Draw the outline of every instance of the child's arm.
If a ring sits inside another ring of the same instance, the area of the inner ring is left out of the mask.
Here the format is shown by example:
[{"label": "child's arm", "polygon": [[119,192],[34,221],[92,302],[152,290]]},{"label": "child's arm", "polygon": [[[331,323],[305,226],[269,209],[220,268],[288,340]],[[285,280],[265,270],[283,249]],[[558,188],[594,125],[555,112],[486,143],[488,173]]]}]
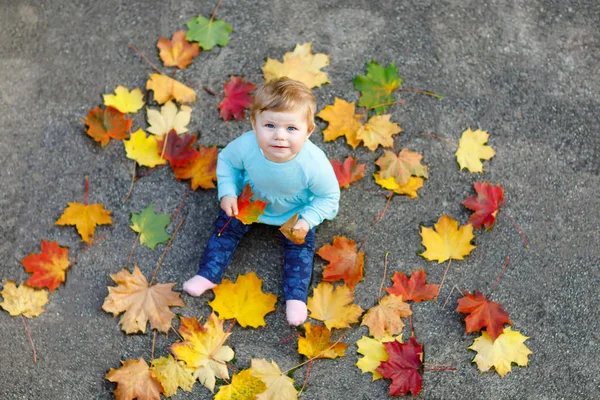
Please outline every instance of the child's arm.
[{"label": "child's arm", "polygon": [[218,157],[216,175],[217,173],[218,198],[221,199],[225,196],[231,197],[237,199],[238,195],[241,191],[242,181],[243,177],[242,172],[244,168],[242,158],[242,154],[239,147],[239,138],[229,143],[219,154]]},{"label": "child's arm", "polygon": [[300,214],[300,218],[308,223],[309,229],[319,224],[325,219],[333,219],[337,214],[339,207],[340,191],[338,181],[329,161],[325,158],[324,162],[321,162],[316,173],[310,175],[314,176],[309,176],[308,189],[315,195],[308,205],[304,208]]}]

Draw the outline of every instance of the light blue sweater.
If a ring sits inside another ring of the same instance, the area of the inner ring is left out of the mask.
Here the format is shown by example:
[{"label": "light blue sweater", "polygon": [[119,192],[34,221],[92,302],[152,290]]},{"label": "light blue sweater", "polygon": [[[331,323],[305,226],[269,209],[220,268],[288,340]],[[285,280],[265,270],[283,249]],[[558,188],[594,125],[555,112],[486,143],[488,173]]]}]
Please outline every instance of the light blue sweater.
[{"label": "light blue sweater", "polygon": [[261,223],[280,226],[295,214],[300,212],[300,218],[306,220],[311,228],[319,224],[325,219],[333,219],[338,213],[340,193],[339,185],[331,164],[324,152],[309,140],[293,160],[283,163],[271,162],[264,157],[257,143],[254,131],[248,131],[230,143],[218,154],[217,171],[218,197],[228,196],[237,197],[248,182],[253,189],[253,200],[262,200],[268,202],[264,213],[258,218]]}]

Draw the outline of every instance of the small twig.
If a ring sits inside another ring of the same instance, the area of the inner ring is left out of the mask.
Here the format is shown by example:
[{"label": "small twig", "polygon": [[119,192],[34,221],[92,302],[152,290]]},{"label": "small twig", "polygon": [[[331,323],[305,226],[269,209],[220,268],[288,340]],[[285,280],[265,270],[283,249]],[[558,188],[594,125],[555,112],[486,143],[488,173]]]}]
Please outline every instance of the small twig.
[{"label": "small twig", "polygon": [[379,303],[381,299],[381,295],[384,283],[386,278],[387,272],[388,262],[388,258],[389,252],[386,252],[385,257],[384,263],[384,267],[383,278],[379,289],[378,296],[378,303]]},{"label": "small twig", "polygon": [[378,213],[376,217],[375,217],[367,234],[363,239],[360,244],[357,250],[357,252],[359,252],[365,243],[368,237],[373,231],[376,224],[382,219],[385,214],[387,209],[394,194],[393,191],[388,197],[388,199],[385,206],[383,210]]},{"label": "small twig", "polygon": [[279,343],[280,345],[288,341],[298,337],[299,335],[299,333],[297,333],[293,335],[280,341]]},{"label": "small twig", "polygon": [[171,329],[177,334],[181,341],[185,341],[185,340],[181,334],[171,325]]},{"label": "small twig", "polygon": [[526,248],[528,249],[531,247],[530,246],[527,240],[518,224],[505,212],[501,210],[499,210],[500,213],[508,218],[509,220],[517,230],[521,236]]},{"label": "small twig", "polygon": [[114,139],[112,142],[111,140],[111,148],[115,154],[119,157],[120,161],[120,165],[125,169],[128,174],[130,174],[130,172],[126,164],[126,162],[120,153],[118,153],[113,144],[115,143]]},{"label": "small twig", "polygon": [[297,396],[299,398],[304,390],[308,380],[309,374],[313,360],[312,360],[308,363],[307,372],[306,370],[305,380],[301,389],[298,393]]},{"label": "small twig", "polygon": [[139,174],[135,176],[135,181],[136,181],[144,177],[149,175],[157,170],[158,170],[167,166],[166,164],[163,164],[147,170],[143,173]]},{"label": "small twig", "polygon": [[156,276],[158,269],[160,266],[165,255],[176,235],[178,231],[186,219],[182,219],[171,237],[160,258],[155,269],[149,284],[150,286]]},{"label": "small twig", "polygon": [[445,142],[456,148],[460,147],[459,146],[449,140],[435,134],[428,133],[426,132],[422,132],[421,135],[430,136]]},{"label": "small twig", "polygon": [[423,371],[436,371],[453,370],[458,370],[458,368],[454,367],[448,367],[444,368],[423,368]]},{"label": "small twig", "polygon": [[313,360],[318,358],[334,347],[339,343],[341,342],[345,335],[342,335],[339,339],[326,349],[317,355],[309,359],[304,362],[297,365],[289,369],[282,373],[282,375],[286,375],[287,374],[291,371],[296,369],[312,361]]},{"label": "small twig", "polygon": [[34,364],[37,364],[37,355],[35,347],[29,330],[23,315],[20,315],[21,318],[27,334],[31,344],[33,350]]},{"label": "small twig", "polygon": [[394,90],[397,91],[411,91],[423,94],[441,99],[444,99],[444,97],[442,96],[429,91],[419,90],[421,89],[409,88],[398,88]]},{"label": "small twig", "polygon": [[151,356],[153,362],[154,360],[154,356],[155,344],[157,332],[156,330],[153,330],[154,334],[153,335],[152,345],[152,349]]},{"label": "small twig", "polygon": [[205,86],[203,86],[202,89],[206,92],[214,96],[221,96],[220,94],[210,89]]},{"label": "small twig", "polygon": [[426,363],[421,364],[424,366],[435,367],[449,367],[452,365],[450,364],[438,364]]},{"label": "small twig", "polygon": [[450,259],[444,273],[442,280],[438,289],[438,296],[436,296],[436,301],[438,297],[446,277],[446,275],[450,267],[452,259]]},{"label": "small twig", "polygon": [[371,110],[379,107],[383,107],[398,104],[404,104],[404,100],[397,100],[399,101],[390,102],[381,104],[366,108],[367,110]]},{"label": "small twig", "polygon": [[183,198],[176,212],[172,218],[172,222],[173,221],[176,219],[180,212],[185,200],[187,197],[189,193],[191,187],[191,183],[190,185],[187,185],[187,188]]},{"label": "small twig", "polygon": [[136,168],[136,161],[134,161],[132,174],[132,178],[129,190],[126,196],[123,200],[123,205],[127,201],[131,194],[133,189],[133,186],[136,180],[136,172],[135,174]]},{"label": "small twig", "polygon": [[498,277],[494,287],[493,288],[489,294],[488,298],[489,296],[490,298],[492,294],[498,286],[500,282],[500,280],[504,272],[508,265],[509,261],[509,256],[506,256],[505,262],[503,267]]},{"label": "small twig", "polygon": [[[457,285],[454,285],[449,295],[448,295],[446,300],[441,310],[443,311],[448,302],[450,297],[455,289],[457,290],[464,296],[463,292],[461,291],[460,290]],[[438,292],[439,294],[439,291]]]},{"label": "small twig", "polygon": [[226,223],[221,229],[218,233],[217,237],[218,236],[222,236],[221,235],[224,230],[228,225],[234,217],[230,217],[228,221]]},{"label": "small twig", "polygon": [[129,44],[128,47],[138,54],[141,58],[147,62],[151,67],[159,73],[164,75],[164,73],[143,54],[134,47],[133,45]]},{"label": "small twig", "polygon": [[222,0],[219,0],[219,1],[212,15],[211,16],[209,23],[209,24],[212,23],[213,20],[216,15]]},{"label": "small twig", "polygon": [[85,184],[84,201],[84,205],[88,205],[89,193],[89,180],[87,175],[86,174],[85,180]]},{"label": "small twig", "polygon": [[135,240],[129,255],[128,261],[125,267],[126,268],[128,267],[131,261],[131,259],[133,255],[134,250],[136,247],[137,243],[140,238],[141,233],[138,233],[137,237],[136,235],[136,240]]}]

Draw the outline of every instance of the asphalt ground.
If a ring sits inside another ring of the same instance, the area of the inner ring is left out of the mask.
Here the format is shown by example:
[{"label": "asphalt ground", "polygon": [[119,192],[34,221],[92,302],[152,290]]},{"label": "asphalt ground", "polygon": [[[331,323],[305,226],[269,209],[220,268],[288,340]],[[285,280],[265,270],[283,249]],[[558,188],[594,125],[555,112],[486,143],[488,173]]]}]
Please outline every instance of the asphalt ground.
[{"label": "asphalt ground", "polygon": [[[356,303],[366,310],[376,304],[386,253],[390,253],[387,279],[396,271],[426,270],[429,281],[440,283],[446,265],[423,260],[419,226],[432,226],[444,212],[465,225],[471,213],[460,204],[473,190],[473,182],[486,181],[503,186],[507,198],[502,210],[519,225],[531,247],[527,249],[509,218],[501,214],[491,231],[477,230],[473,241],[477,248],[463,261],[452,262],[438,301],[412,305],[414,332],[423,345],[426,364],[449,364],[457,370],[424,372],[421,399],[599,399],[600,322],[598,287],[600,280],[600,142],[598,114],[600,107],[600,4],[596,1],[278,1],[224,1],[217,14],[234,28],[227,46],[202,53],[176,78],[219,91],[230,75],[245,74],[258,84],[266,57],[280,59],[298,43],[313,42],[313,52],[329,54],[329,84],[314,90],[320,110],[336,98],[357,101],[351,79],[366,72],[366,63],[372,60],[384,65],[394,62],[406,86],[443,94],[444,100],[406,91],[394,95],[406,103],[389,108],[393,118],[404,130],[397,144],[423,154],[430,175],[416,200],[394,196],[383,219],[369,232],[373,220],[386,204],[385,192],[370,177],[383,150],[352,149],[341,139],[323,144],[321,120],[312,140],[337,160],[351,155],[367,165],[367,176],[343,192],[339,216],[317,228],[317,246],[323,246],[339,234],[360,242],[367,234],[365,277],[356,287]],[[186,182],[177,182],[168,168],[159,169],[137,181],[126,204],[131,178],[121,161],[124,152],[119,142],[102,148],[85,134],[82,119],[119,85],[144,88],[152,68],[127,46],[131,44],[158,65],[157,37],[169,37],[196,15],[211,16],[216,1],[0,1],[0,236],[1,279],[23,282],[29,277],[19,262],[30,253],[39,253],[41,240],[56,241],[78,257],[64,284],[51,294],[44,314],[26,322],[36,348],[37,365],[22,320],[0,311],[0,399],[110,399],[115,386],[103,377],[122,360],[152,357],[153,334],[125,335],[117,325],[118,320],[101,309],[112,275],[125,267],[136,235],[130,228],[130,215],[153,203],[158,212],[173,214],[185,196]],[[235,326],[228,342],[236,351],[235,369],[247,368],[254,357],[274,360],[285,370],[305,360],[297,352],[295,340],[279,343],[294,333],[286,324],[280,286],[282,258],[273,227],[256,226],[241,244],[225,277],[232,279],[253,269],[264,281],[263,290],[279,295],[277,310],[266,317],[267,326],[254,330]],[[456,290],[443,311],[442,303],[455,285],[462,290],[491,292],[507,256],[511,259],[492,298],[503,305],[531,352],[528,367],[516,367],[502,379],[496,372],[481,373],[471,361],[476,354],[468,349],[476,335],[465,333],[463,315],[456,312]],[[176,282],[175,291],[194,273],[218,209],[216,190],[196,191],[187,196],[178,219],[184,222],[158,270],[157,282]],[[303,399],[387,399],[389,380],[374,381],[356,367],[356,341],[368,333],[366,326],[340,331],[349,347],[344,358],[313,363]],[[90,177],[90,200],[112,211],[113,224],[95,230],[102,239],[86,251],[75,228],[53,225],[69,202],[83,200],[85,175]],[[199,89],[189,128],[199,134],[199,144],[223,146],[251,127],[249,121],[221,121],[217,109],[218,99]],[[433,133],[455,142],[467,127],[485,129],[498,155],[484,163],[484,175],[458,170],[451,145],[421,133]],[[209,316],[212,294],[196,299],[183,294],[185,307],[173,309],[182,316]],[[137,246],[132,259],[150,277],[165,246],[160,244],[155,251]],[[209,399],[212,393],[197,383],[192,393],[178,391],[176,399]],[[157,335],[154,356],[165,356],[176,335]],[[316,256],[314,286],[319,282],[325,261]],[[146,127],[145,112],[137,113],[133,127]],[[293,374],[299,386],[304,380],[306,365]]]}]

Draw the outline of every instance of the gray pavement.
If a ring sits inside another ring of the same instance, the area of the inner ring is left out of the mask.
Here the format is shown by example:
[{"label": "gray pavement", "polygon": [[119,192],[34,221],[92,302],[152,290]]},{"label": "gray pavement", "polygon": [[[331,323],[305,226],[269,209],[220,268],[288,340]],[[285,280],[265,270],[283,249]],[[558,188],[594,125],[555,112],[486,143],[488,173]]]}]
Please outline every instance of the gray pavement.
[{"label": "gray pavement", "polygon": [[[600,5],[596,0],[578,1],[364,1],[223,1],[217,15],[233,27],[229,46],[203,53],[176,77],[220,91],[224,80],[234,74],[259,74],[266,57],[279,59],[298,43],[313,42],[313,52],[330,54],[329,85],[314,90],[320,109],[338,97],[355,102],[352,78],[365,73],[366,62],[395,63],[406,87],[426,89],[444,95],[444,101],[404,91],[395,95],[406,103],[391,108],[392,117],[404,130],[398,144],[423,154],[431,176],[415,200],[397,196],[366,242],[365,278],[356,288],[356,302],[367,310],[376,303],[385,253],[389,251],[388,279],[395,270],[407,272],[423,267],[433,283],[441,280],[445,265],[423,260],[419,225],[432,226],[443,212],[465,224],[471,213],[460,205],[476,181],[485,180],[503,186],[507,201],[502,209],[520,225],[532,247],[525,250],[519,233],[502,214],[491,231],[476,231],[476,249],[463,261],[453,263],[439,297],[445,300],[454,284],[463,290],[490,292],[507,255],[511,261],[492,297],[507,309],[516,329],[530,338],[525,344],[532,350],[528,368],[516,367],[502,379],[494,372],[481,374],[471,361],[475,353],[466,349],[477,335],[464,333],[463,315],[456,313],[456,291],[443,311],[441,301],[413,305],[415,333],[425,349],[425,362],[450,364],[459,370],[424,372],[421,399],[591,399],[600,397],[600,316],[598,289],[600,278],[600,142],[598,112],[600,105]],[[131,43],[158,65],[156,45],[159,36],[169,37],[196,15],[210,16],[217,1],[0,1],[0,236],[1,279],[23,282],[28,278],[19,261],[29,254],[39,252],[42,239],[57,241],[79,260],[68,272],[67,281],[51,294],[44,315],[27,321],[37,352],[37,366],[22,322],[0,310],[0,399],[111,399],[115,385],[103,379],[108,370],[131,358],[152,358],[152,334],[125,336],[111,315],[100,310],[113,274],[126,264],[136,234],[129,228],[130,216],[152,202],[160,213],[174,213],[185,194],[186,183],[176,181],[167,167],[138,180],[128,201],[123,204],[131,180],[117,153],[124,154],[120,145],[102,148],[85,134],[81,119],[118,85],[143,88],[152,69],[126,46]],[[367,164],[367,177],[343,191],[339,216],[317,229],[317,245],[329,244],[335,234],[361,241],[387,199],[370,176],[382,151],[352,150],[343,139],[323,144],[321,131],[327,125],[320,120],[313,141],[338,160],[350,154]],[[349,347],[345,358],[314,362],[303,399],[387,399],[389,380],[375,381],[354,366],[357,359],[355,342],[368,333],[365,326],[344,330]],[[158,282],[177,282],[176,291],[194,272],[218,209],[215,190],[192,192],[182,208],[184,223],[157,273]],[[236,350],[236,369],[247,368],[252,357],[274,359],[283,370],[301,362],[294,340],[279,344],[294,332],[286,326],[281,296],[276,312],[267,315],[267,326],[256,330],[234,327],[229,343]],[[263,290],[280,295],[282,258],[271,227],[257,226],[241,245],[226,275],[230,279],[254,269],[264,281]],[[53,226],[69,201],[82,201],[85,175],[90,176],[90,202],[101,202],[113,213],[113,226],[97,228],[96,237],[107,236],[87,251],[74,228]],[[456,142],[466,126],[488,130],[497,156],[485,164],[485,175],[459,171],[450,145],[420,133],[435,133]],[[192,132],[200,131],[199,144],[223,146],[251,126],[248,121],[224,122],[218,118],[217,99],[199,90],[190,126]],[[185,316],[208,316],[210,295],[198,299],[183,295],[186,306],[174,311]],[[149,277],[165,245],[154,251],[138,246],[133,259]],[[173,399],[212,399],[210,392],[198,383],[191,394],[180,390]],[[176,337],[157,336],[155,356],[165,355]],[[145,113],[139,112],[133,126],[145,127]],[[324,261],[315,258],[315,276],[320,277]],[[302,385],[304,367],[293,376]]]}]

